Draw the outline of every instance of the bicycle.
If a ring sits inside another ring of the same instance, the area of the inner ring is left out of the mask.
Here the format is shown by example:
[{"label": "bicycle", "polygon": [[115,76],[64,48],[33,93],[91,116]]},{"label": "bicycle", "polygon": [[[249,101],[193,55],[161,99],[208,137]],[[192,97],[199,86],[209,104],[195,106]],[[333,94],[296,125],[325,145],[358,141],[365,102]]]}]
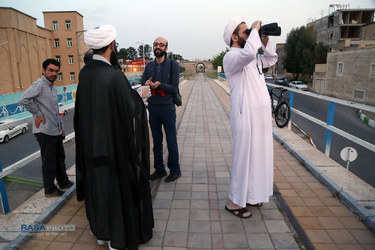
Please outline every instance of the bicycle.
[{"label": "bicycle", "polygon": [[[271,99],[272,114],[274,115],[276,125],[280,128],[284,128],[288,123],[290,119],[290,106],[288,102],[288,98],[284,97],[284,92],[289,91],[286,89],[280,88],[276,88],[280,90],[280,94],[278,95],[274,92],[272,87],[269,87],[269,92]],[[274,99],[274,95],[277,99],[277,103],[275,106]]]}]

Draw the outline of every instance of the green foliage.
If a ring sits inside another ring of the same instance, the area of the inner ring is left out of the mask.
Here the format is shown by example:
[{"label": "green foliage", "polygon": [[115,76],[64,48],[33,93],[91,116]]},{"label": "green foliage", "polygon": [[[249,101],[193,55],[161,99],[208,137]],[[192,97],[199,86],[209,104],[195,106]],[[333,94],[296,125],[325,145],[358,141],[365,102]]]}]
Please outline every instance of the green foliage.
[{"label": "green foliage", "polygon": [[127,49],[123,48],[121,48],[118,53],[118,57],[119,59],[123,59],[124,61],[127,60],[128,56]]},{"label": "green foliage", "polygon": [[182,56],[178,54],[174,54],[173,52],[167,52],[167,58],[171,60],[178,60],[182,61],[184,60]]},{"label": "green foliage", "polygon": [[311,74],[314,72],[315,64],[318,60],[322,60],[318,58],[326,57],[328,51],[328,47],[322,44],[317,44],[316,39],[316,35],[312,27],[308,27],[302,26],[302,27],[294,29],[287,35],[287,39],[285,49],[286,56],[284,59],[284,66],[287,71],[294,74],[294,78],[298,79],[299,74]]},{"label": "green foliage", "polygon": [[221,66],[223,70],[224,69],[223,66],[223,59],[225,55],[229,50],[229,48],[225,48],[227,49],[223,51],[219,54],[213,57],[212,62],[212,64],[215,70],[216,68],[217,70],[218,66]]},{"label": "green foliage", "polygon": [[[152,49],[150,45],[146,44],[144,47],[145,59],[147,60],[151,60],[151,53]],[[143,45],[140,45],[138,48],[137,53],[138,51],[139,58],[143,58]]]},{"label": "green foliage", "polygon": [[135,60],[137,57],[137,51],[134,47],[130,47],[126,49],[128,54],[128,56],[127,60]]},{"label": "green foliage", "polygon": [[186,72],[185,71],[185,67],[179,66],[180,68],[180,73]]}]

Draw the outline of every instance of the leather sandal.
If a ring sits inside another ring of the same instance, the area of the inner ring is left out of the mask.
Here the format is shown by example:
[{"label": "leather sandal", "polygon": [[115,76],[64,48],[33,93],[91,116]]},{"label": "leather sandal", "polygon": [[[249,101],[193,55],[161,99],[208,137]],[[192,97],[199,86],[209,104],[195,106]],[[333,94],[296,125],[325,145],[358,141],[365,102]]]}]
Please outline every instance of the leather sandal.
[{"label": "leather sandal", "polygon": [[[225,205],[225,209],[233,214],[238,217],[245,219],[250,218],[252,216],[251,212],[250,212],[245,208],[234,209],[230,209],[226,206]],[[250,213],[250,215],[246,216],[243,215],[246,213]]]}]

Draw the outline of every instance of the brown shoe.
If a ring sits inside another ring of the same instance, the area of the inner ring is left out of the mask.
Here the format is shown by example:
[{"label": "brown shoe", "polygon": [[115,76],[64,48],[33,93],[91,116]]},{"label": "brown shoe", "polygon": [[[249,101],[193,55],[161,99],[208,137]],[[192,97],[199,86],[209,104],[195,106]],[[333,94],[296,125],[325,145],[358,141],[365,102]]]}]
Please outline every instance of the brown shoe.
[{"label": "brown shoe", "polygon": [[62,196],[65,192],[61,190],[56,188],[56,190],[51,193],[45,193],[45,197],[58,197]]}]

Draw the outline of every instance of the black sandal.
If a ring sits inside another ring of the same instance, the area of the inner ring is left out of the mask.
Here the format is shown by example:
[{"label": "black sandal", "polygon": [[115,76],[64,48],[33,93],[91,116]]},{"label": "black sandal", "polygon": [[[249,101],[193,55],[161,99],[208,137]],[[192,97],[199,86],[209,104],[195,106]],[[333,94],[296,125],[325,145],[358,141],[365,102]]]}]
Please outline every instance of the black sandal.
[{"label": "black sandal", "polygon": [[[250,218],[252,215],[250,211],[249,211],[245,208],[234,209],[230,209],[226,206],[225,205],[225,209],[233,214],[238,217],[245,219]],[[245,213],[250,213],[250,215],[248,216],[244,216]],[[237,212],[239,213],[236,213]]]},{"label": "black sandal", "polygon": [[252,204],[246,203],[247,206],[260,207],[264,204],[261,202],[260,202],[256,204]]}]

